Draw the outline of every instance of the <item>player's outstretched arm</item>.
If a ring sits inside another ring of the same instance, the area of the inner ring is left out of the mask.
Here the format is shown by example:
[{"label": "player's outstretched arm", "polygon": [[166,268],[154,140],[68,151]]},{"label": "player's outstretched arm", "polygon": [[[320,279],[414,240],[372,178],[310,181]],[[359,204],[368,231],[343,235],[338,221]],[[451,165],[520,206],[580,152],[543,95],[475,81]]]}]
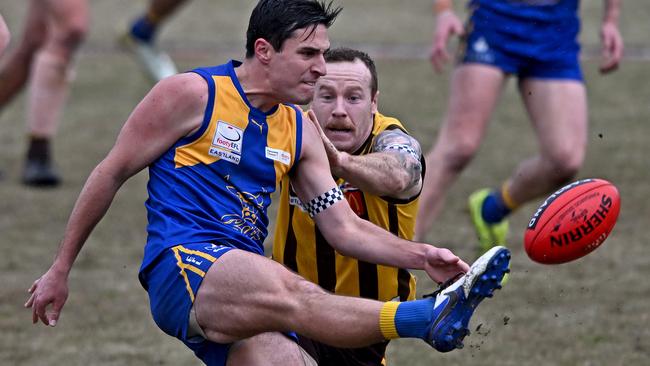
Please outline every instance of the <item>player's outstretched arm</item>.
[{"label": "player's outstretched arm", "polygon": [[619,21],[621,4],[621,0],[605,0],[603,19],[600,31],[601,43],[601,56],[600,73],[608,73],[616,70],[618,67],[623,55],[623,40],[619,28]]},{"label": "player's outstretched arm", "polygon": [[24,306],[32,308],[33,324],[40,319],[43,324],[55,326],[68,295],[67,278],[74,262],[83,245],[95,226],[106,213],[119,187],[129,178],[141,170],[157,158],[177,140],[197,129],[201,123],[207,95],[207,86],[200,76],[193,74],[182,74],[167,79],[157,84],[132,112],[122,129],[113,148],[91,173],[78,198],[67,224],[62,242],[52,265],[47,272],[33,283],[28,292],[32,294]]},{"label": "player's outstretched arm", "polygon": [[[469,269],[468,265],[448,250],[423,243],[416,243],[402,239],[371,223],[358,217],[351,209],[343,197],[337,198],[337,187],[332,177],[323,145],[319,141],[320,137],[314,125],[306,120],[303,126],[303,138],[301,159],[292,178],[292,186],[301,200],[312,209],[313,218],[328,242],[341,254],[361,259],[368,262],[406,268],[425,270],[434,281],[441,282]],[[331,192],[332,197],[324,198],[324,192]]]},{"label": "player's outstretched arm", "polygon": [[310,111],[310,116],[321,138],[328,157],[332,173],[336,176],[342,178],[364,191],[378,196],[402,199],[407,199],[416,196],[420,191],[422,184],[422,174],[421,151],[420,145],[415,139],[399,129],[385,130],[375,138],[371,153],[362,155],[353,155],[338,150],[326,135],[316,120],[316,116]]}]

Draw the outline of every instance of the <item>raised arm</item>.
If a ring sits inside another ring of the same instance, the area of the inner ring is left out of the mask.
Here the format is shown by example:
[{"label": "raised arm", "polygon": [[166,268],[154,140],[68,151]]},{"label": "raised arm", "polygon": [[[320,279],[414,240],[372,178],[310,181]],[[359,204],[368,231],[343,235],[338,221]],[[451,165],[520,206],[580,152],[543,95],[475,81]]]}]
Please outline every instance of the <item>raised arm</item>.
[{"label": "raised arm", "polygon": [[[99,163],[89,176],[77,200],[67,224],[63,239],[50,269],[41,277],[35,281],[29,290],[31,294],[25,306],[32,307],[34,324],[40,319],[46,325],[55,326],[68,294],[67,281],[68,275],[77,256],[91,232],[107,211],[118,189],[128,178],[140,171],[157,158],[177,140],[195,130],[200,126],[207,96],[207,86],[200,76],[193,74],[181,74],[164,80],[157,84],[132,112],[122,129],[114,146],[103,161]],[[46,310],[51,303],[52,309]]]},{"label": "raised arm", "polygon": [[405,199],[413,197],[419,193],[422,185],[422,172],[421,149],[417,140],[399,129],[385,130],[376,137],[373,144],[371,153],[363,155],[353,155],[337,150],[333,143],[326,136],[320,125],[316,126],[326,151],[332,172],[335,176],[340,177],[362,190],[378,196]]},{"label": "raised arm", "polygon": [[600,73],[608,73],[616,70],[623,56],[623,39],[620,33],[619,26],[619,21],[621,5],[622,0],[605,0],[604,4],[603,19],[600,31],[601,43],[601,56]]},{"label": "raised arm", "polygon": [[[434,281],[442,282],[457,274],[468,270],[468,265],[448,250],[434,247],[428,244],[411,242],[400,238],[357,216],[350,208],[345,199],[319,199],[326,192],[332,192],[335,197],[338,189],[331,175],[327,158],[316,127],[305,118],[301,159],[292,179],[293,187],[302,202],[317,208],[313,218],[328,242],[341,254],[374,263],[406,268],[425,270]],[[310,113],[311,118],[315,120],[315,116]]]}]

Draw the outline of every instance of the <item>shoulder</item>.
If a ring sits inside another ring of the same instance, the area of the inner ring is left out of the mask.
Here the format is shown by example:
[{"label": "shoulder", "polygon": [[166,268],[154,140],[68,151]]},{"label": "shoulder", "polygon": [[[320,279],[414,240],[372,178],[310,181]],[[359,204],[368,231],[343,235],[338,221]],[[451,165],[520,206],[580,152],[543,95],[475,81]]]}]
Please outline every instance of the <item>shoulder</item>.
[{"label": "shoulder", "polygon": [[380,152],[390,150],[404,152],[414,156],[418,160],[421,153],[420,143],[408,133],[402,123],[397,118],[386,116],[378,112],[374,115],[374,123],[373,132],[375,136],[372,143],[372,152]]},{"label": "shoulder", "polygon": [[196,129],[200,126],[209,96],[207,83],[199,75],[192,73],[184,73],[171,76],[162,80],[155,85],[143,100],[138,107],[137,120],[143,120],[160,128],[173,130],[185,134]]},{"label": "shoulder", "polygon": [[182,99],[186,98],[190,99],[198,96],[207,95],[208,91],[207,82],[198,74],[192,72],[188,72],[171,76],[162,80],[156,84],[152,90],[166,95],[171,98],[177,99]]},{"label": "shoulder", "polygon": [[208,87],[206,82],[200,75],[193,73],[182,73],[163,79],[154,86],[148,95],[146,99],[157,107],[174,114],[199,110],[203,112],[208,100]]}]

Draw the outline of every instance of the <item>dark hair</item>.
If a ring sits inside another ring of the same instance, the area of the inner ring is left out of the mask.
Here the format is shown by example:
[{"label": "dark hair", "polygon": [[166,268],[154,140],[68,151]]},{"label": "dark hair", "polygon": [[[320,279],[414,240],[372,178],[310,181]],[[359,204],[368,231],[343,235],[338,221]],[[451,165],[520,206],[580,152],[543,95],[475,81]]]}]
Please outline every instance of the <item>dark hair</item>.
[{"label": "dark hair", "polygon": [[354,49],[343,47],[339,47],[325,51],[324,58],[326,63],[345,62],[353,62],[357,59],[364,63],[370,72],[371,76],[370,88],[372,97],[376,95],[378,88],[378,83],[376,67],[374,62],[367,53]]},{"label": "dark hair", "polygon": [[329,28],[342,9],[341,7],[333,8],[331,0],[327,5],[324,1],[308,0],[260,0],[252,12],[248,25],[246,45],[246,59],[254,55],[254,44],[257,39],[262,38],[268,41],[276,51],[280,51],[285,40],[291,37],[294,30],[310,27],[312,33],[317,25],[322,24]]}]

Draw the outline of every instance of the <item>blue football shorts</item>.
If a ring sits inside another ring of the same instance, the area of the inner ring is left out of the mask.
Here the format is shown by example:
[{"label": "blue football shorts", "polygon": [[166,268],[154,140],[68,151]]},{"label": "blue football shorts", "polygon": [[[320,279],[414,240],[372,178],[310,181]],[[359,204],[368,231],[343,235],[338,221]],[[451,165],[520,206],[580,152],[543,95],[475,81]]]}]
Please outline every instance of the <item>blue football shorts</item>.
[{"label": "blue football shorts", "polygon": [[220,256],[235,248],[225,245],[218,245],[210,243],[181,244],[168,249],[159,255],[154,262],[139,274],[141,283],[148,293],[152,315],[155,322],[164,332],[180,340],[195,353],[195,355],[208,365],[225,365],[229,349],[232,344],[221,344],[209,341],[197,334],[188,334],[190,317],[194,299],[201,283],[210,266],[218,260]]},{"label": "blue football shorts", "polygon": [[529,25],[518,27],[520,24],[513,23],[513,26],[505,25],[500,22],[490,25],[477,25],[470,22],[467,28],[469,32],[464,38],[459,46],[459,55],[458,60],[460,64],[477,63],[493,66],[508,74],[515,74],[521,79],[529,78],[544,79],[561,79],[582,81],[583,77],[579,61],[579,46],[575,39],[570,34],[563,38],[558,36],[553,29],[541,28],[536,31]]}]

